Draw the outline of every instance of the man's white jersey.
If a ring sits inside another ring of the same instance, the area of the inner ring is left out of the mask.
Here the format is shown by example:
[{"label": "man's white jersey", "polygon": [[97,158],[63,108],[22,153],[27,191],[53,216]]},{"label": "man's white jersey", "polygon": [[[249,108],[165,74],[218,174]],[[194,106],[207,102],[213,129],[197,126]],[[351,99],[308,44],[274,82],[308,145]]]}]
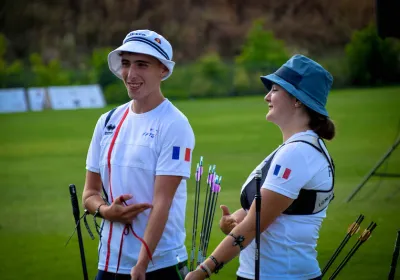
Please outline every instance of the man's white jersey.
[{"label": "man's white jersey", "polygon": [[[192,154],[195,142],[193,131],[187,118],[168,100],[164,100],[159,106],[148,112],[141,114],[135,114],[132,110],[132,101],[117,108],[105,126],[106,113],[101,116],[97,123],[87,156],[86,167],[89,171],[100,173],[104,188],[110,203],[119,196],[125,194],[130,194],[134,196],[126,204],[145,203],[152,203],[154,190],[155,176],[160,175],[171,175],[183,177],[174,197],[165,229],[153,255],[153,262],[149,262],[148,272],[173,265],[188,258],[184,244],[186,235],[185,230],[185,216],[187,195],[186,188],[186,180],[190,177]],[[99,269],[111,272],[116,272],[123,231],[125,225],[114,222],[105,221],[102,225],[101,238],[99,246]],[[123,237],[121,261],[118,272],[124,274],[129,274],[132,267],[136,264],[142,243],[130,233]],[[137,216],[132,222],[133,229],[139,237],[143,238],[149,216],[150,210],[146,210]],[[114,145],[110,145],[123,116],[128,109],[127,115],[121,126]],[[109,175],[108,162],[111,170]]]}]

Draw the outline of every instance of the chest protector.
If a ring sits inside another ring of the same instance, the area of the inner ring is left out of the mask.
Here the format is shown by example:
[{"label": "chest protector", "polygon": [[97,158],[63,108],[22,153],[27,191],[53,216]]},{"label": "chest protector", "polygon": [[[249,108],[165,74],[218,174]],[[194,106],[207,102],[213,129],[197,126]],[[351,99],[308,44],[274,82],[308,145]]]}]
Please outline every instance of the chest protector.
[{"label": "chest protector", "polygon": [[[328,162],[330,170],[332,173],[332,187],[328,190],[311,190],[302,188],[299,193],[299,195],[287,209],[282,213],[289,215],[309,215],[318,213],[326,208],[334,197],[334,182],[335,170],[333,161],[329,156],[327,152],[326,147],[322,139],[320,138],[308,135],[304,135],[282,145],[260,166],[262,171],[261,187],[265,181],[265,180],[272,161],[277,152],[285,145],[289,145],[292,143],[301,142],[310,145],[323,155]],[[242,190],[241,197],[241,205],[244,210],[249,210],[256,193],[256,187],[255,172],[250,176],[253,176]]]}]

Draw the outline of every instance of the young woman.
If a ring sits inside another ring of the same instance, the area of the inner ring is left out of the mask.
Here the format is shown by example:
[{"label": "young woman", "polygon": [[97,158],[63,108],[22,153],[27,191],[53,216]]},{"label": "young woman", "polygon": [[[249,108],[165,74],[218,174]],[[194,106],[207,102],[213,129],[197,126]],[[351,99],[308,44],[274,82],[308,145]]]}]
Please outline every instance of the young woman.
[{"label": "young woman", "polygon": [[295,55],[273,74],[261,77],[263,83],[269,91],[265,98],[269,109],[266,119],[280,127],[284,142],[264,160],[250,175],[242,187],[241,200],[242,208],[230,215],[226,206],[222,206],[224,215],[220,222],[221,229],[228,235],[219,245],[208,259],[185,278],[190,280],[206,278],[240,253],[240,265],[237,272],[238,280],[255,279],[255,253],[256,217],[254,195],[256,191],[255,174],[257,169],[262,170],[261,189],[260,279],[320,279],[321,272],[317,260],[316,246],[322,221],[326,216],[327,206],[333,198],[334,172],[334,165],[322,139],[330,140],[334,138],[335,128],[325,108],[327,98],[333,79],[329,72],[316,62],[302,55]]}]

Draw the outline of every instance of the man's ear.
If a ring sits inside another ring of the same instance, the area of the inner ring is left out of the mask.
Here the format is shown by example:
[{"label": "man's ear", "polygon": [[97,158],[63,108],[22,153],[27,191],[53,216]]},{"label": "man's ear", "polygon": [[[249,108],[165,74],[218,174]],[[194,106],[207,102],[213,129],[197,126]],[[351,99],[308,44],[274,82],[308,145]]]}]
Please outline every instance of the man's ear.
[{"label": "man's ear", "polygon": [[162,67],[161,78],[163,78],[168,75],[169,71],[167,67],[166,66],[162,64]]}]

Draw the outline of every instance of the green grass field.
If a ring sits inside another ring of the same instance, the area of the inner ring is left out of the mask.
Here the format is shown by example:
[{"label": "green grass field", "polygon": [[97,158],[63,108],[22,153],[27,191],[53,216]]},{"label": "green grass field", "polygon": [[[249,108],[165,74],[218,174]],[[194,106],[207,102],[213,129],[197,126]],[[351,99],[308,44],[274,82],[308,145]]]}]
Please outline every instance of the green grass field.
[{"label": "green grass field", "polygon": [[[0,278],[4,280],[19,279],[82,279],[82,272],[76,235],[67,247],[63,246],[74,227],[68,188],[69,184],[75,183],[81,195],[84,181],[86,153],[97,117],[110,108],[98,110],[52,111],[0,115],[1,130],[0,145],[0,214]],[[372,237],[360,249],[344,269],[337,279],[387,279],[397,231],[400,227],[400,180],[372,178],[351,203],[345,203],[345,199],[394,142],[399,131],[400,111],[400,87],[332,91],[327,109],[337,126],[337,137],[328,146],[336,164],[337,177],[336,184],[336,197],[328,211],[328,217],[323,223],[318,246],[320,266],[324,265],[344,236],[348,226],[362,212],[366,217],[362,225],[363,230],[373,219],[378,225]],[[196,135],[193,170],[200,156],[204,156],[205,165],[216,164],[218,172],[223,176],[222,189],[219,202],[228,205],[232,211],[239,207],[239,193],[241,185],[251,170],[281,142],[280,129],[264,120],[267,109],[262,96],[245,98],[181,101],[175,103],[189,118]],[[92,242],[85,231],[84,239],[90,279],[95,279],[98,239]],[[194,177],[189,183],[189,198],[187,210],[187,247],[190,248],[194,192]],[[400,173],[400,147],[383,166],[381,170]],[[238,260],[233,260],[214,279],[234,279]],[[217,212],[209,252],[223,237],[216,226],[221,212]],[[353,237],[342,254],[346,253],[355,241]],[[341,259],[340,257],[328,274],[332,272]],[[396,279],[400,279],[400,265]]]}]

